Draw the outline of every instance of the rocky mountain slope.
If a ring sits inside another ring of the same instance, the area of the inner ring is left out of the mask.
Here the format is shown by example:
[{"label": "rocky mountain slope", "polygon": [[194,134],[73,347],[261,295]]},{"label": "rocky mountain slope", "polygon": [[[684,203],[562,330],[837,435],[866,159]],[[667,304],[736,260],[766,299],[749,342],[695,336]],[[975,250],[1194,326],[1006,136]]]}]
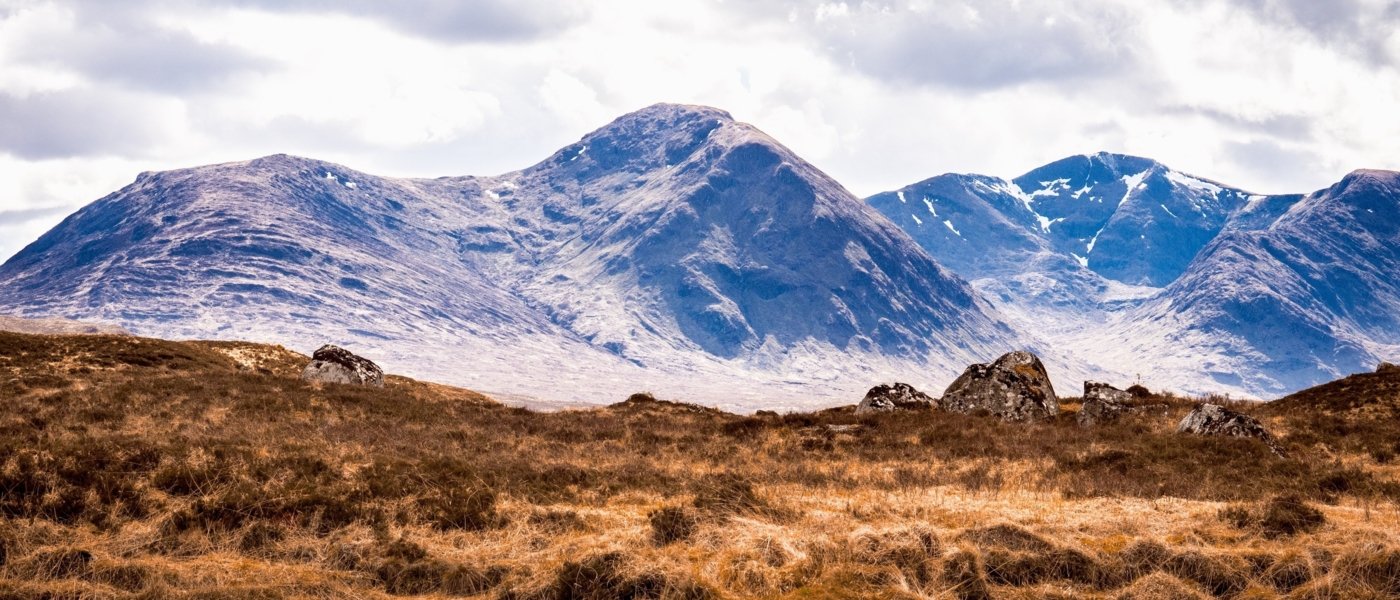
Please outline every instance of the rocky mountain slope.
[{"label": "rocky mountain slope", "polygon": [[1211,353],[1224,359],[1220,367],[1208,373],[1217,381],[1276,394],[1288,392],[1346,375],[1373,369],[1379,359],[1400,355],[1400,252],[1400,172],[1356,171],[1326,190],[1303,197],[1266,225],[1233,228],[1210,243],[1176,281],[1133,313],[1134,321],[1153,324],[1167,323],[1187,333],[1209,332],[1213,339],[1178,337],[1197,343],[1177,345],[1176,355]]},{"label": "rocky mountain slope", "polygon": [[1392,276],[1398,251],[1396,173],[1360,170],[1329,189],[1310,195],[1258,196],[1171,169],[1148,159],[1103,153],[1060,160],[1011,180],[975,175],[941,175],[867,201],[904,228],[938,260],[970,280],[1022,329],[1048,337],[1050,344],[1119,377],[1143,377],[1147,384],[1194,392],[1228,392],[1268,398],[1373,366],[1378,359],[1400,355],[1395,333],[1396,282]]},{"label": "rocky mountain slope", "polygon": [[267,339],[309,351],[325,342],[346,345],[392,369],[493,391],[573,402],[605,401],[648,387],[690,399],[739,407],[847,401],[875,380],[913,373],[922,381],[944,383],[964,365],[998,353],[1016,342],[1016,335],[966,283],[944,269],[897,227],[774,139],[716,109],[659,104],[623,117],[531,167],[496,177],[385,178],[314,160],[278,155],[250,161],[142,175],[131,185],[80,210],[0,267],[0,306],[22,314],[104,319],[122,324],[137,333],[166,336]]}]

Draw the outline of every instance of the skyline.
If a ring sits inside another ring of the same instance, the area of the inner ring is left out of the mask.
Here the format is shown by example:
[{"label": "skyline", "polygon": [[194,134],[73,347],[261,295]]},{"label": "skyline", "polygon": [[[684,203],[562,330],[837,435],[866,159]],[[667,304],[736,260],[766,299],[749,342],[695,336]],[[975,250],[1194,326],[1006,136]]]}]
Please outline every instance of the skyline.
[{"label": "skyline", "polygon": [[1400,2],[1384,2],[1176,1],[1141,7],[1111,2],[767,2],[735,4],[696,0],[657,6],[639,2],[451,2],[373,3],[142,0],[115,7],[101,3],[0,0],[0,256],[4,260],[76,209],[131,182],[138,173],[286,153],[312,157],[387,176],[492,175],[528,166],[623,114],[660,101],[716,106],[765,131],[863,197],[950,171],[1009,177],[1065,156],[1107,151],[1151,157],[1180,170],[1260,193],[1311,192],[1358,168],[1400,168],[1400,121],[1391,105],[1400,94]]}]

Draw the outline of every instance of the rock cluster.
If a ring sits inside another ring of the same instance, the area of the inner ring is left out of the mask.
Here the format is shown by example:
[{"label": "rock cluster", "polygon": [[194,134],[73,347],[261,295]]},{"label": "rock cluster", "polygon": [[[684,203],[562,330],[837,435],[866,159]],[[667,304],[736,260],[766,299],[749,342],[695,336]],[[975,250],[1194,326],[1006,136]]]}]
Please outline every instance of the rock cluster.
[{"label": "rock cluster", "polygon": [[855,409],[856,414],[876,412],[886,412],[898,410],[910,410],[927,409],[933,407],[935,402],[931,397],[908,384],[902,383],[895,383],[891,385],[882,384],[872,387]]},{"label": "rock cluster", "polygon": [[1106,383],[1085,381],[1082,404],[1077,416],[1078,424],[1085,426],[1098,425],[1114,421],[1126,414],[1146,412],[1165,412],[1168,407],[1164,404],[1138,405],[1131,404],[1135,397],[1131,392],[1118,389]]},{"label": "rock cluster", "polygon": [[1400,373],[1400,366],[1389,362],[1381,361],[1376,371],[1378,373]]},{"label": "rock cluster", "polygon": [[301,380],[317,382],[361,385],[377,387],[383,387],[383,373],[381,368],[373,362],[334,345],[327,344],[314,352],[311,362],[303,369]]},{"label": "rock cluster", "polygon": [[1266,430],[1258,420],[1215,404],[1204,403],[1196,406],[1178,425],[1177,432],[1182,433],[1253,438],[1262,441],[1278,456],[1284,456],[1283,450],[1272,435]]},{"label": "rock cluster", "polygon": [[1084,390],[1081,407],[1077,415],[1078,424],[1086,426],[1112,422],[1131,409],[1128,404],[1132,396],[1127,392],[1116,388],[1106,383],[1087,381],[1084,384]]},{"label": "rock cluster", "polygon": [[992,363],[971,365],[947,388],[939,402],[939,407],[950,412],[967,413],[984,411],[1010,421],[1033,421],[1052,417],[1059,412],[1058,401],[1044,366],[1034,354],[1024,351],[1016,351],[1004,355]]}]

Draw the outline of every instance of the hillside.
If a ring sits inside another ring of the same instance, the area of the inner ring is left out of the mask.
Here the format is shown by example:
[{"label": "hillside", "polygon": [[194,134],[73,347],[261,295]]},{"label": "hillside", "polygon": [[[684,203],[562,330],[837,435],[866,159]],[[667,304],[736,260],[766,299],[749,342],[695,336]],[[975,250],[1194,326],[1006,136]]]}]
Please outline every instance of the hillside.
[{"label": "hillside", "polygon": [[[1277,458],[1258,441],[1177,435],[1173,428],[1191,401],[1164,396],[1170,414],[1138,416],[1108,427],[1080,428],[1071,412],[1039,424],[1011,424],[988,417],[926,411],[858,416],[846,411],[745,417],[639,394],[608,408],[541,413],[505,407],[473,392],[389,376],[383,389],[302,383],[295,376],[306,357],[280,347],[228,342],[175,342],[123,336],[0,335],[0,597],[171,598],[389,597],[590,598],[981,598],[1386,597],[1400,579],[1400,490],[1395,464],[1345,449],[1345,436],[1326,429],[1291,429],[1281,436],[1290,458]],[[1282,427],[1265,409],[1247,409]]]},{"label": "hillside", "polygon": [[732,409],[827,405],[882,378],[912,373],[924,383],[947,383],[958,365],[983,359],[1020,339],[988,303],[879,214],[773,138],[715,108],[661,104],[625,115],[528,168],[494,177],[384,178],[311,159],[283,156],[142,175],[132,184],[83,208],[0,267],[0,305],[21,315],[98,319],[121,324],[139,334],[176,338],[257,339],[309,350],[326,342],[353,345],[393,369],[475,388],[510,380],[508,393],[564,403],[598,403],[638,388],[661,389]]}]

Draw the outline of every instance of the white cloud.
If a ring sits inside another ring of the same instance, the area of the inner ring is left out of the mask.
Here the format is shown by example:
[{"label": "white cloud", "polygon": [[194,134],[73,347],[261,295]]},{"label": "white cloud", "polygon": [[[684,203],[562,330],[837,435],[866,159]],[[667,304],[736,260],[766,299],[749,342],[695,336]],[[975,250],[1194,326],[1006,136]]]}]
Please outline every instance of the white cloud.
[{"label": "white cloud", "polygon": [[[762,128],[862,196],[952,170],[1012,176],[1069,154],[1106,150],[1151,156],[1175,167],[1261,192],[1307,191],[1325,186],[1355,167],[1400,168],[1400,121],[1392,104],[1400,95],[1400,11],[1392,1],[1354,0],[1326,12],[1300,0],[1175,0],[1170,3],[1124,3],[1107,0],[948,2],[913,0],[716,2],[711,0],[615,1],[546,2],[410,3],[230,0],[134,0],[117,4],[87,0],[0,0],[0,182],[0,214],[46,224],[60,217],[24,211],[87,203],[146,171],[241,159],[279,152],[308,155],[387,175],[494,174],[527,166],[623,113],[660,101],[716,105]],[[11,254],[32,231],[5,224],[0,255]],[[83,182],[71,186],[35,184],[42,180]]]}]

